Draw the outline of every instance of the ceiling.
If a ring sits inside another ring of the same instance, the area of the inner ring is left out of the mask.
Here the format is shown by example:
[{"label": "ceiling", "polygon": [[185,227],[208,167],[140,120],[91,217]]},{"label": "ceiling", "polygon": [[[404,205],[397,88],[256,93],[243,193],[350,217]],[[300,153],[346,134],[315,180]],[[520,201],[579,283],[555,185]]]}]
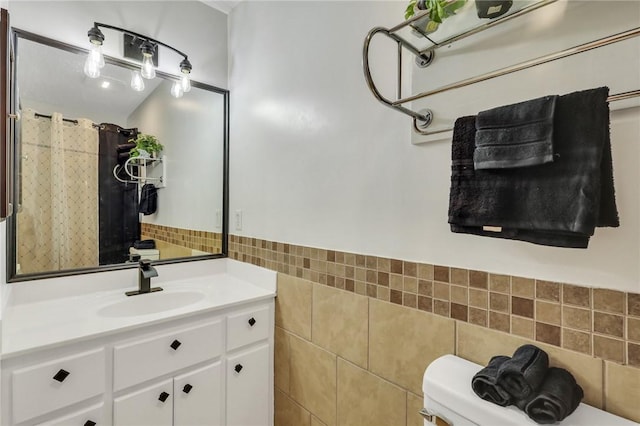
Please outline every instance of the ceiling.
[{"label": "ceiling", "polygon": [[[141,93],[130,89],[131,71],[108,63],[101,71],[101,76],[95,79],[88,78],[83,71],[86,55],[69,52],[20,38],[17,49],[18,89],[22,108],[34,108],[38,112],[49,115],[54,109],[69,118],[88,118],[96,122],[120,122],[115,124],[127,125],[123,121],[145,100],[162,81],[162,79],[144,80],[145,88]],[[101,87],[107,81],[108,87]]]},{"label": "ceiling", "polygon": [[203,3],[209,6],[227,14],[243,0],[199,0]]}]

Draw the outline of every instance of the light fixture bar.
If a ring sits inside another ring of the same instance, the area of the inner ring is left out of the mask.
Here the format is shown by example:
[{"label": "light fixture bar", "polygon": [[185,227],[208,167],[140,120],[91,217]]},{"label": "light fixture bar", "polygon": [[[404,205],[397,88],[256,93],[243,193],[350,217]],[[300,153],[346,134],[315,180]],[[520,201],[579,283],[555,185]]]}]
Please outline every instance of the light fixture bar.
[{"label": "light fixture bar", "polygon": [[185,59],[188,59],[188,56],[184,53],[177,49],[158,40],[152,38],[148,36],[144,35],[128,30],[118,27],[102,23],[94,22],[94,27],[100,27],[114,30],[130,35],[130,36],[145,40],[164,47],[169,49],[175,52],[180,55]]}]

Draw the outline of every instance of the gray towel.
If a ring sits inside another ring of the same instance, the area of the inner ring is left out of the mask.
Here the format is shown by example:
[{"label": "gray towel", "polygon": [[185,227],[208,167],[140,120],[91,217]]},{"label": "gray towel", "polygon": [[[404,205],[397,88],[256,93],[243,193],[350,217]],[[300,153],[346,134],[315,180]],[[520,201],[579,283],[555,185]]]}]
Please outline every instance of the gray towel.
[{"label": "gray towel", "polygon": [[476,124],[474,163],[474,169],[492,169],[515,168],[544,164],[553,161],[553,138],[555,107],[558,96],[553,95],[505,106],[503,106],[480,112],[477,117]]},{"label": "gray towel", "polygon": [[512,358],[506,361],[499,367],[497,383],[507,392],[511,395],[516,402],[516,406],[518,400],[530,400],[543,383],[548,367],[548,355],[541,349],[533,345],[528,344],[520,347],[515,351]]},{"label": "gray towel", "polygon": [[571,414],[578,406],[584,395],[582,388],[576,382],[574,377],[565,369],[550,367],[538,394],[526,405],[525,411],[531,419],[540,424],[550,424],[559,422]]},{"label": "gray towel", "polygon": [[499,369],[502,364],[510,359],[508,356],[493,356],[487,366],[474,375],[472,379],[472,389],[479,397],[485,400],[501,406],[507,406],[511,404],[511,397],[497,382]]}]

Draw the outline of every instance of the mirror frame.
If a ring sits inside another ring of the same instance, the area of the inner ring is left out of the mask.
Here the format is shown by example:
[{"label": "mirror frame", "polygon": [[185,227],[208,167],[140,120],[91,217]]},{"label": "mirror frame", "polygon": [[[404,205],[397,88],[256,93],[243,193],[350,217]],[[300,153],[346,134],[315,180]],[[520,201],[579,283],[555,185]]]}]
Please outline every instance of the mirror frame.
[{"label": "mirror frame", "polygon": [[[223,95],[224,112],[223,135],[223,171],[222,242],[222,253],[154,261],[153,265],[161,265],[205,260],[228,257],[229,196],[229,90],[191,80],[191,86]],[[18,203],[14,203],[12,215],[7,218],[7,228],[6,237],[7,283],[11,283],[76,275],[137,268],[137,263],[125,263],[109,265],[99,265],[95,267],[82,268],[16,275],[17,247],[15,243],[17,231],[16,227]],[[16,28],[11,28],[11,40],[14,53],[17,54],[18,40],[22,39],[32,41],[77,54],[87,54],[89,50]],[[13,173],[14,177],[12,191],[13,199],[17,199],[19,180],[15,175],[18,171],[17,132],[11,135],[10,144],[14,147],[13,166]],[[139,64],[104,55],[105,62],[133,70],[139,68]],[[162,78],[170,80],[175,79],[174,75],[156,70],[157,78]],[[17,81],[16,74],[17,70],[14,62],[11,85],[11,89],[15,92]],[[17,105],[12,106],[17,112]],[[18,102],[13,98],[14,103]]]}]

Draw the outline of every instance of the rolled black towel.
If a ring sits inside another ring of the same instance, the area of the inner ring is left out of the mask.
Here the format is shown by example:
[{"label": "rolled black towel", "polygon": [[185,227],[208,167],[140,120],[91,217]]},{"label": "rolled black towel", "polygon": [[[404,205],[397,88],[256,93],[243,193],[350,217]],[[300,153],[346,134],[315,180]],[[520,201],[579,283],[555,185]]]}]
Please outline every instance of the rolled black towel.
[{"label": "rolled black towel", "polygon": [[124,144],[118,144],[116,148],[118,153],[126,152],[127,153],[132,149],[136,147],[136,144],[134,143],[128,143]]},{"label": "rolled black towel", "polygon": [[146,240],[136,240],[133,245],[135,249],[154,249],[156,248],[155,241],[156,240],[150,239]]},{"label": "rolled black towel", "polygon": [[577,383],[571,373],[564,369],[560,368],[550,367],[548,371],[539,393],[527,404],[525,411],[531,419],[540,424],[551,424],[561,421],[571,414],[578,406],[584,395],[583,389]]},{"label": "rolled black towel", "polygon": [[512,358],[501,365],[498,372],[498,383],[504,390],[510,394],[515,401],[522,400],[530,400],[543,383],[548,369],[548,355],[541,349],[533,345],[528,344],[520,347],[515,351]]},{"label": "rolled black towel", "polygon": [[499,368],[502,364],[510,359],[508,356],[493,356],[487,366],[474,375],[472,382],[472,389],[479,397],[485,400],[501,406],[507,406],[511,404],[511,397],[497,382]]}]

